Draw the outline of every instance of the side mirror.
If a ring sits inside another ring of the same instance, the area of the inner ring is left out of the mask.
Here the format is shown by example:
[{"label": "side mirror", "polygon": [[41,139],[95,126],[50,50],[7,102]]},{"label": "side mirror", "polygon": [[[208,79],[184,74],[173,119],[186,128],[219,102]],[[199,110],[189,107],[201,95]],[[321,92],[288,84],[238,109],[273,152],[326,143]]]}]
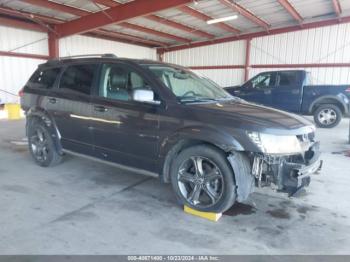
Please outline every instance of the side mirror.
[{"label": "side mirror", "polygon": [[154,93],[152,90],[146,89],[136,89],[132,91],[132,99],[135,101],[159,105],[162,102],[155,100],[154,99]]}]

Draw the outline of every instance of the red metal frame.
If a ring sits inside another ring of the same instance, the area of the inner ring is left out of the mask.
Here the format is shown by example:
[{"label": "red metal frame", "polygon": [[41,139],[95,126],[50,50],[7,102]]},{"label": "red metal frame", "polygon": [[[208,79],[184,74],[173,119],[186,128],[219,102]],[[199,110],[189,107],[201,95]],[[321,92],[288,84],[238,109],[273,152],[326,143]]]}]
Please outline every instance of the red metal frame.
[{"label": "red metal frame", "polygon": [[[184,31],[200,37],[204,37],[210,39],[214,38],[216,36],[206,32],[190,27],[174,21],[155,15],[151,15],[145,16],[145,18],[158,23],[172,27],[176,29]],[[95,0],[93,1],[97,3],[109,7],[114,7],[121,4],[111,0]]]},{"label": "red metal frame", "polygon": [[[0,14],[10,15],[10,16],[23,19],[23,18],[27,19],[31,21],[38,21],[41,25],[37,24],[40,28],[41,26],[43,30],[48,31],[48,24],[55,24],[53,25],[65,23],[66,21],[60,19],[48,17],[43,15],[33,15],[34,19],[32,18],[31,13],[21,11],[21,12],[13,9],[0,7]],[[147,40],[134,36],[129,35],[124,33],[116,33],[112,32],[108,37],[108,40],[119,41],[127,43],[130,43],[130,41],[135,44],[143,46],[152,47],[159,47],[159,46],[163,47],[168,46],[168,44],[160,41]],[[106,32],[110,32],[110,31],[99,29],[94,31],[89,35],[94,37],[106,39]],[[31,26],[33,23],[28,21],[23,23],[27,23]],[[111,34],[118,34],[118,36],[112,36]],[[16,21],[14,18],[13,26]],[[7,26],[7,22],[3,24]],[[0,23],[1,25],[1,20]]]},{"label": "red metal frame", "polygon": [[201,37],[209,38],[210,39],[215,37],[215,35],[210,34],[206,32],[181,24],[156,15],[149,15],[144,18],[146,18],[155,22],[172,27],[173,28],[187,32],[198,36]]},{"label": "red metal frame", "polygon": [[42,23],[55,24],[56,24],[64,22],[66,21],[55,18],[50,17],[38,14],[33,14],[28,12],[15,10],[10,8],[8,8],[0,7],[0,14],[8,15],[13,16],[19,18],[24,18],[28,19],[32,21],[38,20],[42,22]]},{"label": "red metal frame", "polygon": [[112,0],[91,0],[93,1],[98,4],[99,4],[109,7],[114,7],[120,4]]},{"label": "red metal frame", "polygon": [[240,5],[234,2],[232,2],[228,0],[220,0],[218,1],[227,7],[230,8],[235,12],[237,12],[243,16],[247,19],[256,24],[262,27],[266,30],[268,30],[270,26],[270,25],[263,20],[258,17]]},{"label": "red metal frame", "polygon": [[218,66],[189,66],[190,69],[197,70],[204,70],[221,69],[243,69],[246,67],[243,65],[220,65]]},{"label": "red metal frame", "polygon": [[[48,8],[62,12],[69,13],[80,17],[92,14],[91,12],[87,11],[74,7],[72,7],[61,4],[50,2],[46,0],[23,0],[31,4],[42,7]],[[148,33],[166,38],[173,39],[180,42],[190,42],[191,40],[175,36],[175,35],[165,33],[155,30],[150,29],[142,26],[134,26],[131,24],[126,23],[122,23],[121,26],[125,26],[125,27],[134,29],[135,30]],[[94,1],[98,3],[101,2],[108,5],[109,6],[114,7],[122,5],[118,3],[113,1],[113,3],[104,1]]]},{"label": "red metal frame", "polygon": [[148,40],[135,36],[124,33],[110,31],[102,29],[100,29],[90,33],[94,33],[100,36],[102,35],[106,37],[109,37],[109,40],[116,40],[128,43],[132,43],[136,44],[150,47],[163,46],[168,46],[168,44],[164,42],[151,40]]},{"label": "red metal frame", "polygon": [[26,22],[19,20],[0,17],[0,24],[6,26],[18,28],[29,30],[37,31],[42,32],[48,32],[46,31],[48,30],[43,27],[33,23]]},{"label": "red metal frame", "polygon": [[294,19],[300,23],[304,22],[302,17],[297,11],[291,4],[288,0],[278,0],[278,1],[285,9]]},{"label": "red metal frame", "polygon": [[33,59],[48,60],[49,58],[49,56],[35,54],[23,53],[14,52],[0,51],[0,56],[18,57],[23,58],[29,58]]},{"label": "red metal frame", "polygon": [[183,42],[188,43],[192,41],[189,39],[177,36],[163,32],[140,26],[135,24],[132,24],[127,22],[123,22],[118,24],[120,26],[134,30],[151,34],[156,35],[161,37],[175,40],[179,42]]},{"label": "red metal frame", "polygon": [[60,57],[59,56],[59,40],[56,34],[55,33],[50,31],[49,33],[48,31],[48,46],[49,56],[51,59]]},{"label": "red metal frame", "polygon": [[245,71],[245,81],[247,81],[249,76],[247,73],[247,68],[267,69],[274,69],[279,68],[277,69],[296,68],[324,68],[345,67],[350,67],[350,63],[306,63],[302,64],[256,64],[250,65],[247,67],[247,64],[243,65],[219,65],[197,66],[190,66],[188,67],[194,70],[210,70],[231,69],[244,69]]},{"label": "red metal frame", "polygon": [[94,30],[104,26],[112,24],[119,23],[132,18],[148,15],[158,11],[180,6],[189,3],[193,0],[169,0],[165,1],[153,0],[135,0],[124,4],[115,6],[103,11],[98,12],[87,15],[75,20],[67,22],[63,24],[58,25],[57,30],[61,38],[71,35],[82,33]]},{"label": "red metal frame", "polygon": [[[213,18],[194,9],[187,6],[182,6],[178,8],[181,11],[189,15],[197,18],[198,19],[206,22],[207,21],[213,19]],[[217,24],[212,24],[212,26],[215,26],[224,30],[232,33],[239,34],[240,32],[240,30],[224,23],[215,23]]]},{"label": "red metal frame", "polygon": [[250,38],[254,38],[285,33],[292,32],[309,29],[323,27],[328,26],[345,23],[350,23],[350,16],[342,17],[341,21],[337,18],[338,19],[333,19],[317,22],[305,23],[301,28],[299,25],[274,29],[270,29],[269,31],[264,31],[252,33],[244,34],[237,36],[233,36],[204,41],[182,45],[165,48],[161,48],[161,52],[168,52],[186,49],[204,46],[222,43],[235,41],[248,39]]},{"label": "red metal frame", "polygon": [[249,67],[254,68],[327,68],[327,67],[331,68],[336,67],[350,67],[350,63],[305,63],[303,64],[266,64],[252,65]]},{"label": "red metal frame", "polygon": [[247,81],[249,77],[250,60],[251,43],[251,39],[247,39],[246,42],[246,48],[245,59],[245,63],[244,70],[245,68],[244,76],[244,80]]},{"label": "red metal frame", "polygon": [[21,0],[24,2],[28,3],[32,5],[43,7],[45,8],[63,12],[72,14],[81,17],[79,16],[84,16],[90,14],[90,12],[80,9],[62,4],[56,3],[51,1],[43,0]]}]

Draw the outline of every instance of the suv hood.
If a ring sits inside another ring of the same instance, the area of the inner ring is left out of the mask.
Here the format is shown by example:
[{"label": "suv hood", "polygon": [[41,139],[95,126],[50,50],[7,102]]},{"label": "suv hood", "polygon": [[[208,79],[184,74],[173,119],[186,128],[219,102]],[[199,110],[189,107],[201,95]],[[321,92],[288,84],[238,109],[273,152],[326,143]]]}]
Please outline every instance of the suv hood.
[{"label": "suv hood", "polygon": [[226,101],[214,103],[198,103],[189,105],[193,111],[201,121],[216,125],[217,126],[223,126],[251,131],[263,132],[278,135],[295,135],[309,133],[315,131],[314,125],[304,117],[267,107],[247,102],[243,100],[237,101],[231,100],[233,101]]}]

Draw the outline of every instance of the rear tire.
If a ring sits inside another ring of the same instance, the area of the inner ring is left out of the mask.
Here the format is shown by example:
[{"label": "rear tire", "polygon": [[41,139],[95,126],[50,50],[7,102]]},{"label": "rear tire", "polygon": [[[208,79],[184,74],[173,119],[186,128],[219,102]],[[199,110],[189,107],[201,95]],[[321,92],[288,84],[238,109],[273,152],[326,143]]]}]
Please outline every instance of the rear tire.
[{"label": "rear tire", "polygon": [[321,128],[332,128],[338,125],[340,122],[342,118],[342,112],[340,108],[336,105],[332,104],[323,104],[318,107],[314,113],[314,120],[317,126]]},{"label": "rear tire", "polygon": [[53,138],[44,123],[39,120],[33,120],[28,127],[28,140],[29,150],[33,158],[38,165],[44,167],[54,166],[58,164],[62,161],[62,155],[58,151],[55,145]]},{"label": "rear tire", "polygon": [[171,167],[171,182],[179,203],[194,209],[206,212],[213,212],[222,213],[231,207],[234,203],[236,199],[236,188],[232,169],[224,153],[214,147],[206,145],[198,145],[183,150],[174,160]]}]

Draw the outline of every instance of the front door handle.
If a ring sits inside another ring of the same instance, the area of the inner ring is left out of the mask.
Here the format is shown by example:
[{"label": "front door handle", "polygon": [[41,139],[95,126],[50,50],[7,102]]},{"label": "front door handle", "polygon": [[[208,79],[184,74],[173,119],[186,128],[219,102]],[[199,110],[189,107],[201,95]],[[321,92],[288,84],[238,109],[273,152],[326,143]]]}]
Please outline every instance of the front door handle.
[{"label": "front door handle", "polygon": [[96,106],[94,107],[95,111],[101,112],[105,112],[109,110],[105,107],[103,106]]},{"label": "front door handle", "polygon": [[56,98],[49,98],[49,102],[52,104],[55,104],[57,102]]}]

